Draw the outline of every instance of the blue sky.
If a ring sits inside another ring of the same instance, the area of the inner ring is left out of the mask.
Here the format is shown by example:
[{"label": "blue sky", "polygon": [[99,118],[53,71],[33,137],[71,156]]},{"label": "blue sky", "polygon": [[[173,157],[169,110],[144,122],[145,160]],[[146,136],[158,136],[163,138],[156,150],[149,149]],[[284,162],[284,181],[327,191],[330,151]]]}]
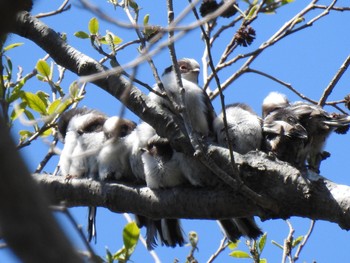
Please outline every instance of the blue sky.
[{"label": "blue sky", "polygon": [[[317,22],[313,26],[287,37],[262,53],[251,66],[255,69],[263,71],[291,84],[294,88],[313,99],[318,100],[325,88],[350,52],[350,38],[348,32],[350,12],[331,12],[331,14]],[[311,238],[301,253],[300,262],[345,262],[349,260],[350,234],[332,223],[317,221]],[[296,95],[277,83],[256,74],[250,73],[244,75],[234,82],[225,92],[226,103],[245,102],[251,106],[260,115],[262,99],[271,91],[279,91],[287,94],[290,100],[300,100]],[[56,31],[67,33],[69,43],[75,48],[96,59],[101,58],[89,44],[88,40],[81,40],[73,36],[74,32],[81,30],[87,31],[87,23],[94,15],[78,7],[76,1],[72,1],[72,9],[62,14],[42,20]],[[276,32],[284,23],[300,11],[310,1],[296,1],[278,10],[277,14],[261,14],[252,26],[256,31],[256,39],[250,47],[237,49],[235,54],[253,51]],[[343,136],[334,134],[328,140],[326,148],[333,155],[322,164],[321,171],[324,176],[337,183],[350,185],[350,179],[346,172],[349,159],[346,149],[350,147],[349,134]],[[105,255],[106,245],[113,252],[117,251],[122,245],[121,231],[126,222],[121,215],[113,213],[106,209],[98,209],[98,242],[92,246],[99,255]],[[199,251],[195,254],[199,262],[205,262],[216,250],[222,237],[221,233],[215,221],[195,220],[183,220],[184,232],[195,231],[199,234]],[[281,261],[282,251],[270,242],[274,240],[281,244],[289,231],[287,224],[281,220],[271,220],[264,222],[258,221],[264,232],[268,232],[268,241],[263,256],[270,262]],[[44,57],[45,52],[31,42],[13,35],[9,42],[22,42],[26,44],[8,53],[15,66],[22,65],[26,74],[33,69],[38,59]],[[88,84],[86,97],[80,105],[96,108],[110,115],[117,115],[120,109],[120,103],[105,92],[95,86]],[[200,41],[200,30],[194,30],[176,43],[177,57],[193,57],[200,62],[205,45]],[[149,1],[138,1],[141,10],[140,17],[150,13],[150,24],[166,25],[166,2],[159,0]],[[33,172],[46,153],[48,148],[46,141],[40,140],[21,151],[30,168]],[[163,262],[173,262],[176,257],[183,263],[190,249],[185,247],[175,249],[159,247],[155,251]],[[346,72],[331,95],[329,100],[339,100],[349,93],[350,72]],[[101,22],[100,32],[104,33],[107,29],[113,32],[126,42],[136,38],[135,32]],[[56,0],[47,1],[37,0],[32,14],[53,10],[62,3]],[[296,231],[295,236],[304,235],[308,230],[310,219],[292,218],[291,221]],[[236,27],[226,32],[212,51],[216,62],[225,45],[237,28]],[[74,230],[62,215],[56,215],[78,248],[83,249],[83,245]],[[170,63],[168,50],[163,50],[153,58],[160,73]],[[132,258],[133,262],[152,262],[152,258],[141,244],[139,244]],[[118,54],[118,59],[121,64],[125,63],[138,56],[136,45]],[[147,64],[141,64],[137,77],[151,85],[155,82]],[[114,10],[104,1],[95,1],[112,16],[123,21],[127,19],[120,9]],[[70,209],[79,224],[86,226],[86,208]],[[49,92],[49,86],[33,79],[27,83],[27,90],[34,91],[39,89]],[[0,262],[19,262],[6,250],[0,250]],[[229,257],[226,249],[216,262],[249,262],[249,260],[238,260]],[[238,62],[219,76],[222,82],[242,64]],[[74,75],[68,73],[61,87],[68,89],[69,84],[78,78]],[[54,157],[45,169],[46,172],[53,172],[59,157]],[[188,1],[176,1],[175,16],[183,9]],[[138,117],[127,110],[126,117],[138,122]],[[195,20],[191,12],[182,23],[185,24]],[[216,111],[220,112],[220,103],[217,98],[213,103]],[[306,21],[321,12],[317,10],[307,16]],[[22,126],[18,123],[13,130],[14,136]],[[338,1],[338,6],[349,5],[348,1]],[[239,247],[247,251],[243,238]],[[328,4],[332,1],[319,1],[319,4]],[[238,1],[241,7],[246,7],[242,1]],[[227,22],[222,18],[219,23]]]}]

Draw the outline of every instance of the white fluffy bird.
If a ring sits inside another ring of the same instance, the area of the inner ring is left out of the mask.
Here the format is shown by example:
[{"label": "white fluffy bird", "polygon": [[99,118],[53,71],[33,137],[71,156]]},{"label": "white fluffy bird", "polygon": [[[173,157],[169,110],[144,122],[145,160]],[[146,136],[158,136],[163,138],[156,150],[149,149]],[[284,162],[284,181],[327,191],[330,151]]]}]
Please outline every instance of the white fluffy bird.
[{"label": "white fluffy bird", "polygon": [[227,138],[224,123],[223,117],[223,113],[216,117],[214,123],[214,130],[215,130],[218,142],[222,146],[227,147],[228,143],[230,143],[232,147],[233,151],[244,154],[252,150],[260,149],[262,140],[262,120],[248,105],[241,103],[236,103],[225,106],[228,134],[229,138]]}]

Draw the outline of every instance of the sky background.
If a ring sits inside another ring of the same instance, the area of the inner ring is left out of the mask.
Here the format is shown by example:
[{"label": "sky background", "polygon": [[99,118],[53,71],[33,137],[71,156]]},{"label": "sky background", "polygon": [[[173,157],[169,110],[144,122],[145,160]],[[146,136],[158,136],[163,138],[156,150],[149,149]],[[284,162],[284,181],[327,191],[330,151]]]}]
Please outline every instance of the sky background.
[{"label": "sky background", "polygon": [[[298,91],[317,101],[337,71],[350,52],[350,36],[348,30],[350,12],[334,12],[317,22],[313,26],[289,36],[263,52],[252,64],[253,68],[272,75],[290,84]],[[301,253],[299,262],[349,262],[350,234],[333,223],[317,221],[312,235]],[[278,91],[286,94],[291,101],[300,100],[296,95],[279,84],[256,74],[250,73],[244,75],[234,82],[225,92],[226,103],[243,102],[248,104],[260,115],[262,99],[271,91]],[[87,31],[88,22],[94,15],[80,7],[77,1],[72,1],[72,9],[61,14],[41,20],[57,32],[66,32],[68,39],[68,43],[80,51],[96,59],[102,58],[89,44],[89,40],[84,40],[74,37],[74,32],[82,30]],[[298,0],[279,9],[276,14],[261,14],[251,25],[256,31],[256,39],[250,47],[236,49],[234,55],[253,51],[269,38],[287,21],[295,15],[310,2]],[[322,163],[321,174],[333,181],[342,184],[350,185],[347,165],[349,161],[347,150],[350,146],[350,135],[341,135],[333,134],[328,140],[326,148],[333,156]],[[106,209],[99,208],[97,218],[98,244],[91,244],[98,255],[105,256],[105,246],[112,252],[116,252],[122,245],[122,230],[126,222],[122,215],[113,213]],[[186,234],[190,231],[196,231],[199,236],[199,251],[194,254],[199,262],[206,262],[219,246],[222,235],[215,221],[197,220],[183,220],[183,228]],[[12,60],[14,67],[21,65],[25,74],[32,71],[38,59],[45,57],[45,52],[28,40],[12,35],[8,43],[24,41],[24,45],[7,53]],[[267,258],[269,262],[281,262],[282,250],[271,244],[271,239],[281,244],[289,231],[287,224],[282,220],[270,220],[263,222],[256,218],[263,231],[268,233],[267,244],[262,256]],[[117,115],[120,110],[120,103],[108,94],[90,83],[85,98],[79,105],[98,109],[110,115]],[[177,58],[191,57],[200,62],[203,55],[204,45],[200,38],[200,30],[196,29],[192,31],[176,43]],[[140,17],[150,13],[150,24],[165,25],[167,20],[166,0],[140,1],[137,2],[141,8]],[[32,172],[48,151],[48,139],[41,139],[20,151]],[[190,247],[175,248],[157,247],[156,252],[162,262],[173,262],[175,258],[184,263]],[[103,35],[107,29],[122,38],[124,43],[137,37],[133,30],[120,28],[100,21],[100,31]],[[339,100],[349,93],[350,75],[348,70],[339,81],[329,100]],[[237,30],[238,25],[223,34],[212,50],[215,62],[217,62],[227,42]],[[80,249],[84,247],[75,230],[63,215],[57,214],[58,218],[76,246]],[[36,0],[32,14],[54,10],[62,3],[57,0],[46,1]],[[103,10],[116,19],[127,22],[127,18],[120,8],[115,9],[104,1],[95,1]],[[311,220],[304,218],[292,218],[291,222],[295,229],[295,237],[306,234]],[[170,63],[168,50],[164,49],[153,58],[160,74]],[[139,56],[136,45],[118,53],[118,60],[122,65]],[[132,258],[133,262],[153,262],[152,258],[140,242]],[[155,81],[147,64],[142,64],[139,68],[137,77],[151,86]],[[34,78],[26,84],[25,90],[34,92],[40,90],[50,93],[49,85],[39,82]],[[87,209],[82,207],[71,209],[73,216],[85,229],[87,220]],[[235,259],[228,256],[230,251],[226,249],[215,262],[251,262],[246,259]],[[0,254],[0,262],[20,262],[6,249],[1,249]],[[241,66],[242,60],[219,75],[221,82]],[[78,79],[75,75],[67,72],[62,87],[67,90],[71,82]],[[53,172],[59,158],[54,156],[44,170],[49,173]],[[175,1],[175,17],[187,5],[188,1]],[[193,14],[189,13],[181,24],[185,25],[195,20]],[[23,129],[23,124],[17,123],[13,129],[13,135],[17,138],[18,130]],[[138,122],[139,118],[127,110],[125,117]],[[213,104],[218,114],[221,110],[219,99],[214,99]],[[316,10],[305,17],[307,21],[322,11]],[[349,1],[338,1],[337,6],[349,6]],[[247,251],[243,238],[239,247]],[[238,0],[241,9],[246,9],[246,4]],[[332,1],[319,1],[319,4],[327,5]],[[226,19],[220,18],[219,23],[228,23]],[[199,84],[203,83],[202,76]],[[209,86],[215,88],[214,83]]]}]

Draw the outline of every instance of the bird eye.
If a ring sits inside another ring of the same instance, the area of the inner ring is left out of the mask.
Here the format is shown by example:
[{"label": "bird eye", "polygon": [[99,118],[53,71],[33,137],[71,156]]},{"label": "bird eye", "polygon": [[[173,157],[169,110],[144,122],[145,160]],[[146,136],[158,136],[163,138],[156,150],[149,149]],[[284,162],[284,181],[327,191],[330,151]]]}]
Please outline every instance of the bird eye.
[{"label": "bird eye", "polygon": [[180,68],[181,72],[187,72],[188,70],[187,66],[186,65],[182,65],[178,68]]}]

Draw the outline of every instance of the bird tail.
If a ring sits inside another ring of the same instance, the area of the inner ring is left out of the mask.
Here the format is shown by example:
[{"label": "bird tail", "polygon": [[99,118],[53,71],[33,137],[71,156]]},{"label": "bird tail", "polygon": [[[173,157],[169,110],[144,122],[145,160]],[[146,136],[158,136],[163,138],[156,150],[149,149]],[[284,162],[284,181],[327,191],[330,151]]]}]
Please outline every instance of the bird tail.
[{"label": "bird tail", "polygon": [[157,245],[157,241],[159,240],[161,245],[173,247],[177,246],[175,245],[183,246],[185,242],[183,235],[183,232],[181,227],[180,220],[176,219],[165,219],[155,220],[139,215],[135,216],[137,224],[140,228],[144,226],[146,227],[146,241],[148,250],[153,250]]},{"label": "bird tail", "polygon": [[88,240],[90,243],[92,239],[94,239],[96,244],[97,233],[96,230],[96,214],[97,208],[95,207],[89,207],[88,212]]},{"label": "bird tail", "polygon": [[218,223],[222,230],[226,236],[230,241],[235,242],[242,236],[245,236],[249,238],[255,239],[259,237],[259,236],[263,234],[261,230],[257,225],[253,217],[248,217],[250,218],[239,218],[227,219],[218,221]]},{"label": "bird tail", "polygon": [[332,118],[328,120],[324,121],[325,124],[336,127],[349,125],[350,123],[350,116],[346,115],[334,114],[332,114]]}]

